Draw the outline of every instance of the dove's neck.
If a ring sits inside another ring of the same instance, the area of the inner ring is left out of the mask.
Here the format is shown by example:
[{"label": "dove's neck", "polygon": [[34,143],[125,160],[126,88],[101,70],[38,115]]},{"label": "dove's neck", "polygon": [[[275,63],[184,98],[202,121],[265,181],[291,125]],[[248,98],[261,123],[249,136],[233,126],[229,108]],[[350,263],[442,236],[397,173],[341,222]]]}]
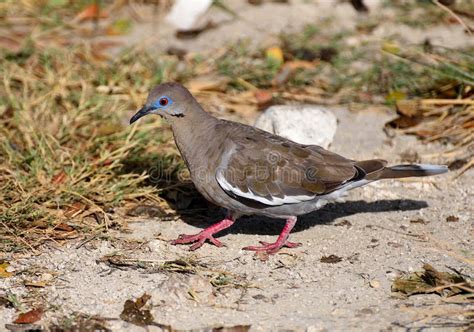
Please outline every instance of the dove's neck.
[{"label": "dove's neck", "polygon": [[186,112],[184,116],[170,119],[171,126],[176,144],[191,173],[192,174],[199,171],[199,168],[204,167],[209,159],[213,157],[212,147],[218,145],[217,140],[216,126],[219,120],[203,110],[197,102],[192,111]]}]

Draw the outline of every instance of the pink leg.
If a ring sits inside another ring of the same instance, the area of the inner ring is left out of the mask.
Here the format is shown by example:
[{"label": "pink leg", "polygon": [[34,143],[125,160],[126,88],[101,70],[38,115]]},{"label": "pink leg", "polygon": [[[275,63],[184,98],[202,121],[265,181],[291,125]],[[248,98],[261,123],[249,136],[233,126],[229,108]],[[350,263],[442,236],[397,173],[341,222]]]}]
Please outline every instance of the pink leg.
[{"label": "pink leg", "polygon": [[186,244],[196,242],[189,248],[191,251],[195,250],[199,248],[203,245],[206,240],[208,240],[212,243],[218,247],[222,247],[223,245],[221,242],[213,237],[214,234],[231,226],[234,222],[234,218],[229,214],[226,218],[221,221],[206,228],[202,231],[194,235],[190,235],[182,234],[175,240],[171,241],[171,244],[175,245],[178,244]]},{"label": "pink leg", "polygon": [[277,252],[280,248],[285,247],[293,248],[301,246],[301,243],[291,242],[287,241],[289,234],[296,223],[297,219],[295,216],[288,218],[286,223],[276,242],[274,243],[269,243],[261,241],[262,246],[251,246],[243,248],[243,250],[260,251],[265,252],[269,254],[273,254]]}]

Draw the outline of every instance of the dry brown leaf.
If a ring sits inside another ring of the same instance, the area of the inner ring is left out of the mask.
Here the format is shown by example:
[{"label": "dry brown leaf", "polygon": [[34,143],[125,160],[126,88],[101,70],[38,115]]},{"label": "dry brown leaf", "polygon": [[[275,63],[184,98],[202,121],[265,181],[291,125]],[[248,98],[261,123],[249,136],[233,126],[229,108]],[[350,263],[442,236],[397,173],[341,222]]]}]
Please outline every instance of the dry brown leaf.
[{"label": "dry brown leaf", "polygon": [[0,278],[7,278],[12,276],[14,274],[12,273],[7,271],[8,266],[9,268],[9,263],[5,261],[1,263],[0,264]]},{"label": "dry brown leaf", "polygon": [[424,271],[411,273],[397,278],[393,281],[392,288],[392,292],[399,292],[407,295],[436,293],[440,295],[451,296],[458,294],[472,292],[472,284],[465,280],[464,277],[457,273],[440,272],[428,264],[424,264],[423,267]]},{"label": "dry brown leaf", "polygon": [[396,107],[398,112],[408,117],[413,117],[418,116],[421,112],[421,110],[419,102],[415,100],[407,100],[403,99],[405,100],[397,100],[396,103]]},{"label": "dry brown leaf", "polygon": [[63,171],[62,171],[53,176],[53,177],[51,181],[52,184],[57,185],[64,183],[67,177],[67,174]]},{"label": "dry brown leaf", "polygon": [[60,223],[55,227],[55,231],[56,230],[68,232],[74,231],[74,228],[71,226],[64,223]]},{"label": "dry brown leaf", "polygon": [[25,281],[24,284],[27,287],[43,288],[46,287],[47,283],[44,281]]},{"label": "dry brown leaf", "polygon": [[459,221],[459,217],[452,215],[451,215],[447,217],[446,220],[448,222],[457,222]]},{"label": "dry brown leaf", "polygon": [[43,309],[42,308],[38,308],[29,311],[25,313],[20,314],[16,320],[15,319],[14,323],[19,324],[30,324],[39,321],[41,318],[43,313]]},{"label": "dry brown leaf", "polygon": [[76,15],[75,19],[79,22],[86,20],[102,18],[105,18],[109,15],[101,9],[96,3],[93,3],[86,7],[79,13]]},{"label": "dry brown leaf", "polygon": [[143,308],[147,302],[151,297],[151,296],[145,293],[135,301],[131,300],[126,300],[122,313],[120,314],[120,318],[123,320],[139,326],[145,326],[149,325],[153,323],[154,319],[150,311],[150,310]]},{"label": "dry brown leaf", "polygon": [[73,218],[85,210],[87,207],[86,205],[80,202],[76,202],[67,208],[64,212],[64,216],[67,218]]},{"label": "dry brown leaf", "polygon": [[332,254],[328,256],[324,256],[319,260],[323,263],[328,263],[333,264],[338,263],[342,261],[342,258],[333,254]]},{"label": "dry brown leaf", "polygon": [[254,93],[255,98],[259,107],[268,105],[272,100],[273,98],[273,96],[271,92],[264,90],[256,90]]}]

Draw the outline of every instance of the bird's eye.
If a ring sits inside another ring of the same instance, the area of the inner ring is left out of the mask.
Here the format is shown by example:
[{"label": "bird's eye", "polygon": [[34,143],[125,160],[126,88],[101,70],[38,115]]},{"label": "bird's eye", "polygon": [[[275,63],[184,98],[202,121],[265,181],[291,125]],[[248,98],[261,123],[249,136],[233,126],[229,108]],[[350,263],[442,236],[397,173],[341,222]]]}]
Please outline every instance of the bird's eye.
[{"label": "bird's eye", "polygon": [[164,97],[162,98],[160,98],[159,102],[160,106],[167,106],[169,102],[168,98]]}]

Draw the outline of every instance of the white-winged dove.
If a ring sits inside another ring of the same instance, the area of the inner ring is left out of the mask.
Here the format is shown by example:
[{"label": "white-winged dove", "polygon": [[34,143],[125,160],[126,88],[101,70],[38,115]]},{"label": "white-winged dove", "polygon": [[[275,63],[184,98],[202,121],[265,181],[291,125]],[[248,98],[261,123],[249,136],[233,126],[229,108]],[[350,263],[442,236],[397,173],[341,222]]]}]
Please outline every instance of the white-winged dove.
[{"label": "white-winged dove", "polygon": [[334,200],[346,191],[382,179],[428,176],[447,172],[447,166],[413,164],[387,167],[387,161],[378,159],[362,161],[351,160],[314,145],[302,145],[287,139],[244,124],[216,118],[205,111],[186,88],[177,83],[166,83],[157,86],[152,89],[144,106],[131,118],[130,124],[148,114],[158,114],[170,123],[178,149],[187,165],[196,188],[206,199],[219,206],[226,208],[228,212],[226,218],[194,235],[180,235],[172,244],[183,244],[192,243],[190,250],[198,249],[207,240],[219,247],[223,244],[214,238],[214,234],[232,225],[237,218],[244,215],[262,215],[277,218],[284,218],[287,222],[276,242],[247,247],[243,249],[275,253],[282,247],[296,247],[302,244],[287,241],[299,215],[306,214],[320,208],[323,202]]}]

